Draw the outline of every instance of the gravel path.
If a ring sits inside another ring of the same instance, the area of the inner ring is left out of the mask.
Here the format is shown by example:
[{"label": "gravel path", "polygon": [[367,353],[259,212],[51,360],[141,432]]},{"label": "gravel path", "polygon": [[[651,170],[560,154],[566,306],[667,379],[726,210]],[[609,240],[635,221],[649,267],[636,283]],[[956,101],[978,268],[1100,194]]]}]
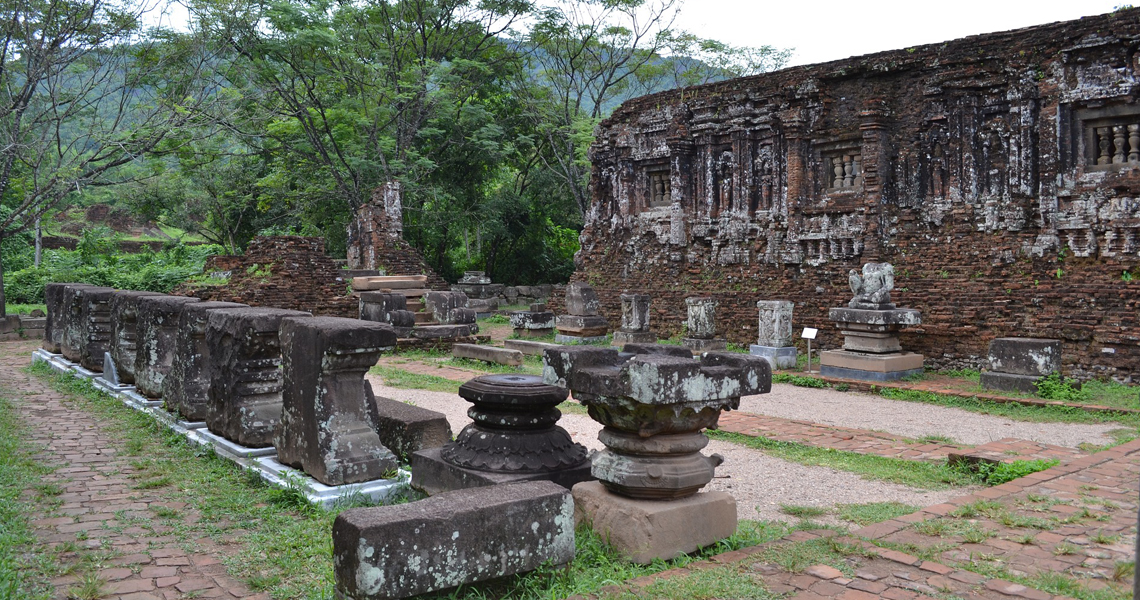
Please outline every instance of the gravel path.
[{"label": "gravel path", "polygon": [[[796,520],[778,511],[781,504],[831,507],[838,504],[894,501],[921,507],[939,503],[973,491],[965,488],[940,491],[926,491],[893,484],[865,480],[856,475],[823,467],[809,467],[769,457],[761,452],[730,443],[713,440],[704,450],[705,454],[720,453],[726,460],[717,470],[717,478],[705,489],[729,491],[738,502],[738,514],[741,519]],[[382,385],[379,376],[368,375],[377,395],[393,398],[445,414],[455,434],[470,422],[466,412],[470,404],[458,396],[450,393],[392,388]],[[596,437],[601,426],[584,414],[565,413],[559,423],[578,442],[595,451],[602,448]],[[837,523],[833,518],[815,519],[821,522]]]},{"label": "gravel path", "polygon": [[927,435],[947,436],[960,443],[976,445],[1003,438],[1010,437],[1075,448],[1081,443],[1105,444],[1112,441],[1105,433],[1121,426],[1112,424],[1030,423],[929,404],[892,400],[873,395],[827,389],[803,388],[785,384],[773,384],[772,393],[742,398],[740,411],[852,428],[876,430],[917,438]]}]

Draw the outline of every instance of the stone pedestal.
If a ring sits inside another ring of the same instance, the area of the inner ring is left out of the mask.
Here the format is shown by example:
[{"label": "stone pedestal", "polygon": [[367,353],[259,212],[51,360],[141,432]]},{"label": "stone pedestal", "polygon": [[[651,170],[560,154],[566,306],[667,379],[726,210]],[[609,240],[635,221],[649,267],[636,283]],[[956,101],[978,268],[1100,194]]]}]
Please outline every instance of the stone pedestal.
[{"label": "stone pedestal", "polygon": [[534,338],[548,336],[553,333],[555,325],[555,316],[553,312],[548,311],[545,303],[531,304],[528,311],[514,311],[509,314],[509,319],[513,328],[513,332],[516,336]]},{"label": "stone pedestal", "polygon": [[146,296],[138,298],[137,339],[135,370],[135,382],[138,392],[150,398],[161,398],[164,381],[172,367],[175,355],[178,332],[178,324],[184,304],[200,302],[197,298],[174,296]]},{"label": "stone pedestal", "polygon": [[638,564],[647,564],[656,559],[669,560],[698,550],[733,535],[737,526],[737,511],[735,499],[725,492],[706,492],[667,502],[628,498],[609,492],[600,482],[583,482],[572,488],[576,523],[585,523],[627,559]]},{"label": "stone pedestal", "polygon": [[607,447],[592,459],[592,471],[601,485],[575,488],[576,499],[581,488],[581,517],[607,531],[622,530],[630,534],[620,547],[635,560],[644,562],[659,557],[673,557],[730,535],[736,528],[735,505],[727,495],[694,495],[712,479],[721,456],[704,456],[699,451],[709,442],[700,430],[716,425],[722,410],[738,408],[741,395],[765,393],[771,390],[771,370],[767,361],[747,355],[727,353],[705,353],[698,361],[680,347],[659,345],[627,345],[622,353],[606,348],[564,348],[547,350],[544,357],[544,382],[568,387],[596,421],[605,426],[598,438]]},{"label": "stone pedestal", "polygon": [[307,312],[269,308],[216,309],[210,313],[207,321],[206,336],[210,359],[210,376],[206,422],[211,432],[248,448],[264,448],[272,445],[274,430],[281,419],[282,395],[281,345],[278,333],[281,320],[286,317],[309,317]]},{"label": "stone pedestal", "polygon": [[572,441],[568,433],[556,424],[562,413],[555,407],[567,397],[566,390],[543,383],[540,377],[528,375],[487,375],[473,379],[460,387],[459,395],[474,405],[467,413],[474,420],[453,441],[440,449],[414,453],[412,485],[433,493],[453,489],[498,483],[514,480],[549,479],[572,484],[589,478],[586,447]]},{"label": "stone pedestal", "polygon": [[718,303],[711,298],[685,298],[687,310],[686,334],[682,339],[682,345],[695,354],[725,350],[727,346],[725,338],[716,338],[716,310]]},{"label": "stone pedestal", "polygon": [[209,350],[205,337],[208,317],[211,310],[248,307],[244,304],[227,302],[199,302],[183,304],[178,323],[178,330],[172,366],[163,384],[163,398],[167,410],[175,414],[180,414],[186,421],[201,422],[206,419],[209,379]]},{"label": "stone pedestal", "polygon": [[903,327],[920,325],[921,321],[919,311],[910,309],[831,308],[828,317],[836,323],[845,337],[844,349],[820,352],[820,372],[822,376],[872,381],[891,381],[923,373],[923,356],[915,353],[903,352],[898,340],[898,333]]},{"label": "stone pedestal", "polygon": [[623,346],[627,344],[651,344],[657,342],[656,335],[649,330],[649,320],[650,296],[646,294],[621,294],[622,308],[622,324],[618,331],[614,332],[611,344],[617,346]]},{"label": "stone pedestal", "polygon": [[415,325],[415,317],[413,312],[407,310],[407,298],[404,294],[373,291],[360,293],[360,303],[359,316],[361,320],[385,323],[392,326],[399,337],[408,337]]},{"label": "stone pedestal", "polygon": [[793,344],[793,327],[792,322],[794,302],[777,300],[775,301],[758,301],[758,336],[756,344],[750,346],[750,354],[767,359],[774,369],[786,369],[796,367],[797,351]]},{"label": "stone pedestal", "polygon": [[65,283],[46,283],[45,288],[45,299],[47,314],[44,328],[43,349],[54,354],[60,354],[68,326],[68,318],[70,313],[65,302],[65,294],[67,287],[72,286],[91,287],[87,284]]},{"label": "stone pedestal", "polygon": [[63,290],[60,308],[58,312],[61,329],[60,346],[61,353],[68,360],[78,364],[82,358],[86,348],[85,331],[83,320],[83,290],[95,287],[85,284],[77,284],[75,285],[66,285]]},{"label": "stone pedestal", "polygon": [[138,300],[142,297],[164,295],[156,292],[136,291],[120,291],[113,296],[110,303],[112,320],[112,335],[110,347],[111,356],[116,366],[119,379],[122,384],[135,384],[135,366],[137,359],[137,348]]},{"label": "stone pedestal", "polygon": [[278,462],[302,470],[325,485],[336,486],[380,479],[397,468],[396,456],[379,439],[369,407],[364,376],[377,361],[382,351],[394,348],[397,336],[390,326],[378,323],[333,317],[292,317],[282,319],[279,332],[284,379],[281,420],[274,436]]},{"label": "stone pedestal", "polygon": [[116,291],[112,288],[106,287],[83,287],[80,332],[82,343],[82,349],[79,363],[86,369],[102,373],[104,358],[111,346],[112,324],[110,301]]},{"label": "stone pedestal", "polygon": [[1061,341],[1054,339],[1020,338],[998,338],[991,341],[988,356],[990,369],[981,373],[981,384],[984,389],[1003,391],[1014,391],[1033,394],[1037,391],[1036,382],[1052,373],[1060,372],[1061,350]]},{"label": "stone pedestal", "polygon": [[498,297],[503,294],[504,284],[493,284],[483,271],[467,271],[457,284],[451,287],[451,291],[465,293],[467,300],[466,306],[474,310],[479,318],[488,316],[498,309]]},{"label": "stone pedestal", "polygon": [[567,285],[566,300],[566,315],[560,315],[556,318],[555,325],[557,331],[555,342],[561,344],[588,344],[605,342],[609,329],[609,325],[605,318],[598,314],[600,302],[596,293],[589,285],[579,282],[573,282]]}]

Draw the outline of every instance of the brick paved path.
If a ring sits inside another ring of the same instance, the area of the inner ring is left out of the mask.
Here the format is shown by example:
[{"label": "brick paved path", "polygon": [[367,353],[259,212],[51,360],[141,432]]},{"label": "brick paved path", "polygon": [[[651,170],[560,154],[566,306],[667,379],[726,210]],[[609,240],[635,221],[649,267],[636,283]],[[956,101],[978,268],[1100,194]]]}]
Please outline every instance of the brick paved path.
[{"label": "brick paved path", "polygon": [[[23,372],[37,343],[0,343],[0,388],[13,397],[19,416],[30,429],[30,443],[44,449],[36,458],[58,468],[44,480],[64,489],[56,498],[64,503],[57,509],[32,516],[37,535],[47,547],[76,544],[80,551],[62,553],[61,558],[68,561],[84,560],[96,566],[106,597],[127,600],[168,600],[178,598],[266,598],[227,576],[220,560],[225,553],[210,539],[193,540],[189,545],[170,534],[171,527],[157,521],[155,511],[178,510],[184,523],[199,519],[197,513],[181,503],[171,502],[162,491],[133,489],[130,477],[135,471],[128,460],[117,455],[122,442],[107,436],[96,418],[61,401],[60,396],[40,380]],[[68,590],[80,584],[77,574],[54,579],[57,599],[68,598]],[[39,494],[30,490],[25,494],[35,497]]]},{"label": "brick paved path", "polygon": [[979,446],[919,442],[906,437],[883,432],[819,424],[739,411],[731,411],[722,414],[719,421],[719,430],[750,436],[760,436],[779,441],[802,443],[806,445],[895,458],[936,462],[955,454],[971,460],[984,460],[992,462],[1011,462],[1015,460],[1059,459],[1064,464],[1087,454],[1080,450],[1010,438],[995,441]]}]

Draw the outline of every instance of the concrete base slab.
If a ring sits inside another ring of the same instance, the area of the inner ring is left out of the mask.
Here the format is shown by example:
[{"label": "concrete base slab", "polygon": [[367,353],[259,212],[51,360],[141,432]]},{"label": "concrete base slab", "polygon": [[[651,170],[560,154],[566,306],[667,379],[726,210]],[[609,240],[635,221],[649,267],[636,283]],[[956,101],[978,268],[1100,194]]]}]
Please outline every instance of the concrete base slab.
[{"label": "concrete base slab", "polygon": [[81,366],[76,364],[71,367],[72,372],[77,376],[87,379],[93,379],[99,377],[101,377],[101,373],[89,370]]},{"label": "concrete base slab", "polygon": [[832,350],[820,352],[820,365],[851,370],[857,370],[884,373],[921,369],[923,368],[923,355],[908,352],[904,353],[882,355],[854,352],[843,350]]},{"label": "concrete base slab", "polygon": [[193,422],[184,420],[162,408],[158,407],[150,407],[143,410],[170,428],[180,434],[184,434],[190,430],[206,428],[206,422]]},{"label": "concrete base slab", "polygon": [[655,333],[651,332],[628,332],[619,330],[613,333],[611,345],[620,346],[632,343],[651,344],[656,343],[657,337]]},{"label": "concrete base slab", "polygon": [[209,430],[198,430],[199,434],[213,445],[217,453],[226,457],[241,458],[255,458],[276,455],[276,449],[272,446],[261,448],[250,448],[240,445],[225,438]]},{"label": "concrete base slab", "polygon": [[773,370],[778,369],[788,369],[796,366],[798,352],[795,346],[783,347],[773,347],[757,345],[750,345],[750,354],[756,356],[760,356],[768,360]]},{"label": "concrete base slab", "polygon": [[582,482],[596,480],[592,474],[590,460],[572,469],[543,473],[513,474],[494,473],[463,468],[448,463],[440,457],[441,448],[433,448],[413,453],[410,461],[412,474],[411,485],[431,495],[453,490],[474,488],[521,481],[548,480],[569,489]]},{"label": "concrete base slab", "polygon": [[915,369],[899,371],[890,371],[886,372],[870,371],[830,366],[821,366],[819,372],[821,376],[833,378],[880,382],[889,381],[896,381],[907,377],[921,375],[925,369]]},{"label": "concrete base slab", "polygon": [[982,371],[980,381],[983,389],[989,390],[1022,392],[1031,394],[1035,394],[1037,391],[1036,383],[1042,378],[1040,376],[1004,373],[989,371]]},{"label": "concrete base slab", "polygon": [[115,384],[101,377],[97,377],[92,380],[94,386],[104,391],[113,395],[117,392],[123,392],[134,389],[134,385],[120,384]]},{"label": "concrete base slab", "polygon": [[572,491],[574,502],[576,523],[584,522],[626,558],[640,564],[647,564],[658,558],[669,560],[695,551],[732,535],[737,527],[736,502],[732,496],[723,492],[706,492],[678,500],[636,500],[614,494],[605,489],[599,481],[576,484]]},{"label": "concrete base slab", "polygon": [[411,475],[409,471],[400,469],[392,479],[378,479],[360,483],[335,486],[329,486],[322,484],[301,471],[281,464],[273,457],[262,457],[252,461],[249,466],[268,482],[277,487],[297,489],[304,493],[309,502],[329,508],[343,502],[363,497],[372,502],[383,500],[402,490],[407,484]]},{"label": "concrete base slab", "polygon": [[687,348],[695,354],[699,354],[704,352],[717,351],[725,351],[727,348],[727,341],[723,338],[704,339],[700,338],[682,338],[682,345]]},{"label": "concrete base slab", "polygon": [[559,333],[555,335],[555,343],[563,345],[601,344],[606,343],[610,340],[607,335],[595,336],[575,336]]},{"label": "concrete base slab", "polygon": [[153,400],[140,393],[133,387],[122,391],[121,399],[126,403],[134,406],[138,408],[161,407],[164,403],[160,400]]}]

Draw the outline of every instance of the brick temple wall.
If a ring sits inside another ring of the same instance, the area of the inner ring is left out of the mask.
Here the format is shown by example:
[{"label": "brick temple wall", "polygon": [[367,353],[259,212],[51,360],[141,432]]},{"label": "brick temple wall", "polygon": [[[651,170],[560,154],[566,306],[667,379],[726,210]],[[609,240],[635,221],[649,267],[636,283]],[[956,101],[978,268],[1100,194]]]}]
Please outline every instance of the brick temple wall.
[{"label": "brick temple wall", "polygon": [[720,301],[721,328],[732,343],[755,343],[757,300],[786,299],[795,301],[795,326],[821,328],[821,346],[832,349],[842,342],[826,311],[849,301],[848,271],[875,260],[895,265],[895,304],[922,310],[923,325],[903,334],[904,348],[924,353],[933,367],[982,366],[989,340],[1004,336],[1062,338],[1066,373],[1077,377],[1108,376],[1132,380],[1140,371],[1140,9],[882,53],[657,94],[628,101],[602,123],[593,149],[592,204],[588,213],[574,278],[595,285],[611,324],[619,323],[621,291],[641,291],[653,295],[652,327],[664,336],[680,331],[686,296],[712,295]]},{"label": "brick temple wall", "polygon": [[211,256],[204,269],[206,273],[229,272],[228,283],[201,287],[183,286],[173,293],[197,297],[205,301],[224,301],[245,303],[251,305],[307,311],[317,315],[357,318],[359,314],[358,300],[348,292],[349,282],[340,277],[340,270],[332,259],[325,254],[324,239],[315,237],[289,236],[255,237],[242,256]]}]

